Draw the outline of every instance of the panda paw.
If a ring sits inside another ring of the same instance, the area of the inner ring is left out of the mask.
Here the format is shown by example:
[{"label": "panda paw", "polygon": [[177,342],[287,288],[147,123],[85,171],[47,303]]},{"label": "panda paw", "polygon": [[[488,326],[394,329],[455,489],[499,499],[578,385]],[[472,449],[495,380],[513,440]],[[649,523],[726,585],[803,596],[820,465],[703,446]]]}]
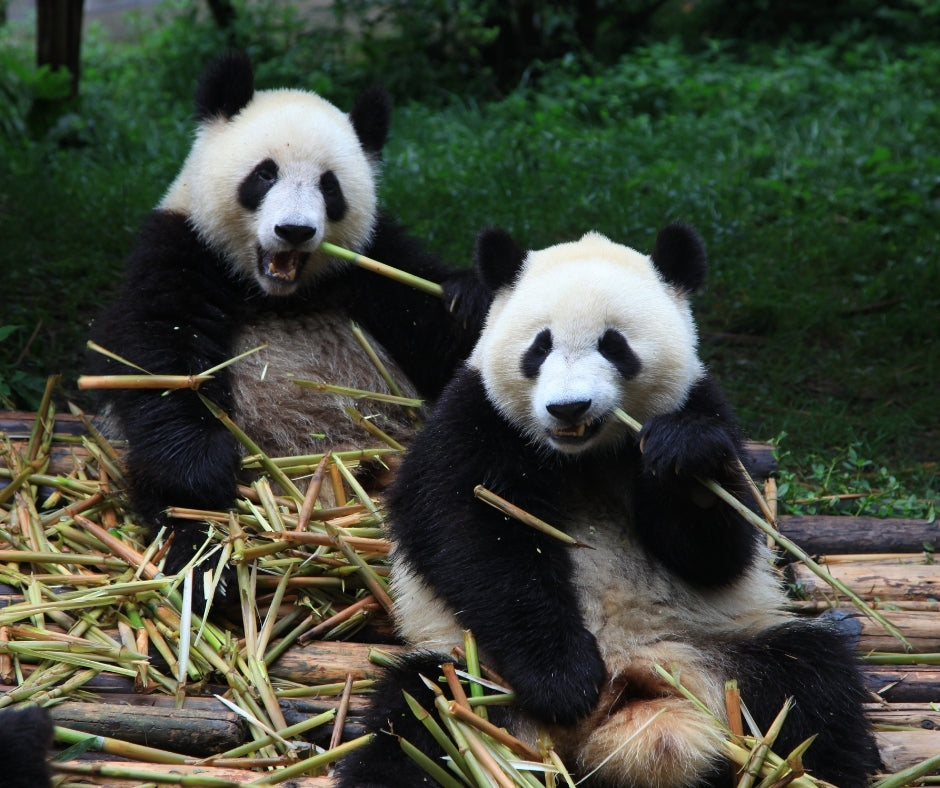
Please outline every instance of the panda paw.
[{"label": "panda paw", "polygon": [[480,284],[474,272],[470,270],[457,272],[447,277],[441,283],[444,303],[456,322],[463,328],[478,332],[482,324],[482,320],[489,308],[491,296]]},{"label": "panda paw", "polygon": [[596,640],[592,634],[584,629],[577,640],[566,647],[562,645],[551,652],[552,664],[541,670],[537,665],[521,666],[521,670],[512,682],[520,706],[535,719],[554,724],[570,725],[587,716],[593,711],[599,699],[601,688],[607,677],[606,667],[600,655]]},{"label": "panda paw", "polygon": [[724,479],[736,464],[737,448],[734,440],[724,425],[717,421],[700,416],[680,412],[653,417],[640,432],[640,443],[645,471],[664,484],[677,480],[686,480],[694,477]]}]

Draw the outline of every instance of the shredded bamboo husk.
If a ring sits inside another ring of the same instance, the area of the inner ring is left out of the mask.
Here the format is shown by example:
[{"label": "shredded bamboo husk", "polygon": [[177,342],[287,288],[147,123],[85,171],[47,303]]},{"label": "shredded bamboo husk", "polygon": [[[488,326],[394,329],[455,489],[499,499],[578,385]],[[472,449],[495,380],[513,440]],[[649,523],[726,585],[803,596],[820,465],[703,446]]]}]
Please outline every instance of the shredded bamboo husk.
[{"label": "shredded bamboo husk", "polygon": [[[171,511],[212,526],[204,551],[213,567],[229,560],[236,568],[238,604],[228,610],[212,609],[208,622],[193,614],[184,597],[192,590],[192,568],[170,577],[161,573],[166,534],[151,540],[126,503],[120,459],[123,447],[109,443],[74,405],[71,413],[86,427],[78,435],[57,433],[51,381],[29,433],[0,433],[0,582],[9,588],[0,613],[0,707],[29,702],[48,705],[105,698],[107,682],[117,682],[143,697],[157,696],[183,707],[216,698],[244,724],[246,740],[223,751],[195,756],[57,727],[56,746],[67,750],[57,773],[78,775],[85,784],[104,784],[121,778],[156,784],[217,785],[273,784],[301,776],[323,777],[344,751],[367,744],[369,738],[346,733],[356,698],[367,696],[373,674],[349,669],[333,682],[321,683],[315,674],[285,678],[276,668],[287,653],[312,653],[334,641],[388,637],[387,557],[390,547],[384,533],[381,502],[359,486],[351,472],[360,460],[400,450],[365,432],[360,451],[289,458],[267,457],[245,437],[245,467],[260,476],[251,487],[241,487],[232,511]],[[489,704],[513,702],[509,691],[492,691],[469,634],[465,653],[469,677],[450,674],[451,699],[441,694],[435,709],[417,710],[450,752],[450,764],[425,763],[406,741],[401,746],[445,785],[571,786],[575,783],[547,741],[536,750],[491,726],[485,713]],[[773,754],[773,733],[727,730],[726,756],[744,768],[739,785],[820,785],[810,776],[794,771],[800,753]],[[215,764],[226,770],[226,778],[158,776],[134,764]],[[938,767],[930,758],[880,779],[885,788],[917,784]],[[937,655],[882,652],[869,656],[871,664],[936,665]],[[300,724],[287,716],[288,704],[315,698],[334,699],[331,711],[307,714]],[[86,750],[124,757],[129,762],[98,767],[81,759]],[[341,487],[340,505],[326,508],[317,500],[321,484]],[[52,455],[64,449],[70,458],[66,470],[52,471]],[[239,435],[229,416],[207,402],[212,413]],[[304,491],[298,480],[315,479]]]}]

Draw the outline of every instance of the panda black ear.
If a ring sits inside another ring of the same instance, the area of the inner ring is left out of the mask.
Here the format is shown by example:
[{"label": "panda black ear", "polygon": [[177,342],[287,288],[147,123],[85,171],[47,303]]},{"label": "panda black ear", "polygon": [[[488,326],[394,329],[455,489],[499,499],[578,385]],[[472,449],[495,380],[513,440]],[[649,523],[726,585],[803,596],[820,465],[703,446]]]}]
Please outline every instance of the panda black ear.
[{"label": "panda black ear", "polygon": [[383,87],[375,86],[364,91],[358,96],[350,113],[350,119],[357,135],[364,149],[368,152],[376,154],[380,153],[388,138],[392,105],[391,98]]},{"label": "panda black ear", "polygon": [[707,268],[707,259],[704,243],[696,231],[688,225],[681,223],[672,223],[659,232],[651,258],[654,264],[668,283],[690,294],[698,290],[704,284]]},{"label": "panda black ear", "polygon": [[195,97],[195,112],[197,120],[201,122],[219,116],[229,120],[250,102],[254,94],[254,73],[249,57],[243,53],[230,53],[221,57],[209,65],[200,76]]},{"label": "panda black ear", "polygon": [[487,289],[493,292],[513,282],[521,269],[527,255],[526,251],[520,247],[506,231],[498,228],[487,228],[480,232],[477,238],[475,252],[475,262],[479,278]]}]

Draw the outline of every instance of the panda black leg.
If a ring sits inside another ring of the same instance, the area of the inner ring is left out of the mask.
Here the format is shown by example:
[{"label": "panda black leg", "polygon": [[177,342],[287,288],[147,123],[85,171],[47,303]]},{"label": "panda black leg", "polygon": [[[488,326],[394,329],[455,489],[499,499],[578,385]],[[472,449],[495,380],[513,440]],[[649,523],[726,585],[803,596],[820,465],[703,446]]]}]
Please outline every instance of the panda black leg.
[{"label": "panda black leg", "polygon": [[844,788],[865,788],[870,775],[882,766],[876,743],[863,713],[862,703],[868,699],[858,668],[851,638],[824,622],[792,621],[750,640],[730,646],[733,662],[732,673],[738,680],[743,700],[762,730],[766,730],[789,696],[794,700],[774,749],[782,758],[808,737],[817,736],[803,758],[804,765],[814,776]]},{"label": "panda black leg", "polygon": [[53,726],[47,710],[37,706],[26,706],[19,709],[7,708],[0,712],[0,762],[3,772],[0,782],[6,788],[45,788],[51,785],[49,768],[46,758],[46,751],[52,740]]},{"label": "panda black leg", "polygon": [[364,722],[367,731],[375,736],[370,744],[351,753],[339,762],[336,771],[336,788],[411,788],[438,784],[402,750],[399,739],[405,739],[446,769],[442,759],[445,753],[407,705],[403,693],[407,692],[426,710],[434,713],[434,694],[421,679],[422,675],[434,682],[441,673],[440,664],[455,660],[442,654],[425,652],[409,655],[387,671],[372,694]]},{"label": "panda black leg", "polygon": [[[169,575],[176,575],[188,565],[206,542],[207,533],[202,527],[190,522],[181,520],[170,520],[169,524],[172,530],[172,542],[168,550],[164,564],[164,574]],[[193,568],[193,582],[192,607],[193,611],[200,614],[204,612],[208,598],[206,586],[207,580],[207,572],[217,570],[218,553],[214,553],[195,564]],[[229,602],[236,588],[234,568],[226,563],[215,589],[213,604],[223,605]]]}]

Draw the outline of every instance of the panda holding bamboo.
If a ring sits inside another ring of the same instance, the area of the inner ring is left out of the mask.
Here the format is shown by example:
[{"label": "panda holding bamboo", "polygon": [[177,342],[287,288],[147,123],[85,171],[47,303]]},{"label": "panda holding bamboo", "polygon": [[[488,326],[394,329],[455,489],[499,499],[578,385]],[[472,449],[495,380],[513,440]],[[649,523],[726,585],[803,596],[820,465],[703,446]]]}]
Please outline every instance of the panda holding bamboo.
[{"label": "panda holding bamboo", "polygon": [[[293,381],[303,379],[373,392],[434,399],[472,348],[487,302],[471,271],[452,272],[378,209],[377,188],[381,151],[389,133],[390,99],[380,87],[364,91],[348,114],[311,91],[283,89],[255,91],[252,65],[246,56],[231,53],[207,67],[196,90],[197,133],[189,155],[158,207],[146,217],[128,261],[122,289],[96,322],[92,339],[113,355],[92,355],[97,375],[148,373],[189,376],[213,370],[197,392],[218,405],[268,456],[293,456],[362,448],[368,436],[343,410],[350,405],[399,443],[406,443],[415,431],[414,414],[402,406],[303,389]],[[169,506],[216,510],[233,506],[244,451],[225,425],[211,414],[194,390],[107,390],[103,398],[112,434],[127,438],[125,465],[132,505],[147,525],[167,525],[174,537],[164,566],[174,574],[190,561],[206,537],[201,526],[165,515]],[[443,285],[443,300],[327,255],[320,246],[324,240]]]},{"label": "panda holding bamboo", "polygon": [[[403,689],[433,711],[432,696],[419,677],[436,678],[469,628],[485,662],[515,690],[515,710],[490,709],[490,718],[533,745],[536,725],[545,729],[576,778],[603,788],[696,788],[734,784],[717,720],[726,720],[724,683],[736,678],[745,705],[764,732],[788,699],[794,700],[774,749],[783,755],[815,735],[803,761],[813,775],[843,788],[861,788],[880,762],[862,707],[865,696],[850,642],[821,622],[799,620],[785,612],[785,598],[768,549],[756,529],[697,480],[713,479],[743,502],[751,501],[741,464],[742,443],[732,410],[699,359],[690,298],[706,277],[706,258],[701,240],[690,227],[674,223],[660,232],[650,257],[590,232],[575,242],[526,253],[504,231],[487,230],[477,239],[477,270],[494,298],[479,340],[408,452],[388,501],[393,553],[392,581],[398,631],[414,652],[388,672],[373,697],[366,720],[374,740],[339,763],[341,788],[411,788],[434,781],[401,753],[399,736],[438,759],[444,754],[403,701]],[[508,517],[474,495],[479,484],[588,547],[577,547]],[[662,667],[707,706],[709,714],[682,696],[655,669]],[[638,439],[615,414],[618,408],[644,424]]]}]

